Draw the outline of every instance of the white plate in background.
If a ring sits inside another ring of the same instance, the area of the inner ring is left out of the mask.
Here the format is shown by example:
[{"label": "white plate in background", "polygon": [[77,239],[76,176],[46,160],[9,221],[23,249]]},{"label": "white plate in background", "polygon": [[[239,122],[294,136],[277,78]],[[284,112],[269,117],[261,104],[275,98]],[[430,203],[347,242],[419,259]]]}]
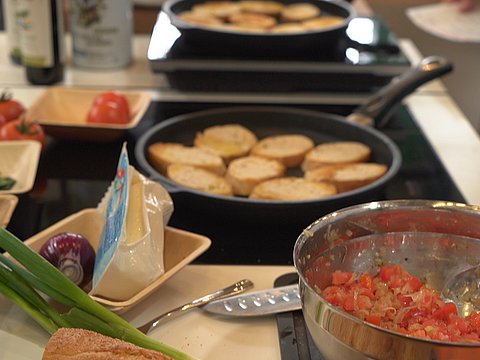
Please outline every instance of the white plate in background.
[{"label": "white plate in background", "polygon": [[15,185],[9,190],[0,190],[0,194],[17,194],[24,193],[32,189],[35,179],[41,150],[41,146],[40,142],[32,140],[17,140],[13,141],[0,141],[0,176],[4,177],[8,176],[16,180]]}]

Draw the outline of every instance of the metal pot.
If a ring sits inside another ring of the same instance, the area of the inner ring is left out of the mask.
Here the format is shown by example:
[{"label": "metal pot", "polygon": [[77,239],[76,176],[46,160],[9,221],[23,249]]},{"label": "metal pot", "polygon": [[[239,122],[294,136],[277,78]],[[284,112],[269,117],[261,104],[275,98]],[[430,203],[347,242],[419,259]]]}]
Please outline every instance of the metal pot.
[{"label": "metal pot", "polygon": [[[355,17],[356,13],[351,4],[342,0],[333,1],[323,0],[307,0],[303,1],[316,5],[324,13],[341,17],[345,20],[337,25],[314,31],[290,33],[258,33],[234,31],[221,28],[214,28],[190,23],[183,20],[179,17],[179,13],[191,9],[194,5],[206,2],[205,0],[166,0],[161,9],[167,14],[172,24],[180,31],[185,42],[194,47],[201,47],[203,51],[218,53],[259,55],[263,54],[267,56],[280,53],[295,56],[299,51],[303,53],[316,52],[327,49],[336,44],[344,37],[349,21]],[[286,4],[294,3],[294,0],[277,0]]]},{"label": "metal pot", "polygon": [[400,200],[368,203],[340,210],[319,219],[306,228],[298,238],[294,248],[294,264],[299,275],[303,311],[307,326],[315,343],[326,359],[446,359],[478,359],[480,355],[480,344],[455,343],[429,340],[407,336],[375,326],[350,315],[327,302],[314,289],[323,289],[331,280],[331,273],[336,270],[363,272],[376,272],[379,263],[399,263],[415,276],[426,280],[429,285],[439,290],[454,275],[472,266],[472,261],[480,262],[480,207],[449,202],[413,200]]}]

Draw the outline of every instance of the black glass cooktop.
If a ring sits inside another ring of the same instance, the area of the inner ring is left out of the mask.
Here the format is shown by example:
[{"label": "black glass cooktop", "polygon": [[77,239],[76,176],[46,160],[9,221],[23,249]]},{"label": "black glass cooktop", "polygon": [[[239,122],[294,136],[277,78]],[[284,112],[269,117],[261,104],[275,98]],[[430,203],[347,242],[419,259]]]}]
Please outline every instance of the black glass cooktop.
[{"label": "black glass cooktop", "polygon": [[248,51],[235,51],[235,47],[206,46],[197,44],[184,35],[172,24],[165,13],[160,12],[150,40],[148,56],[153,71],[165,73],[170,84],[174,88],[190,91],[246,91],[281,92],[304,91],[347,92],[359,91],[370,92],[390,81],[392,77],[402,73],[410,66],[409,61],[399,48],[397,38],[385,25],[381,19],[361,17],[355,18],[351,21],[345,33],[332,45],[325,46],[320,43],[307,52],[283,52],[279,53]]},{"label": "black glass cooktop", "polygon": [[[233,105],[210,103],[175,103],[153,102],[141,122],[124,137],[115,142],[101,143],[65,140],[51,140],[41,157],[33,191],[19,196],[19,201],[8,228],[20,238],[25,239],[71,214],[89,207],[95,207],[103,196],[114,175],[122,143],[127,140],[131,163],[137,168],[133,151],[137,139],[154,124],[175,115],[210,108]],[[339,204],[329,208],[320,208],[313,213],[302,214],[295,220],[289,218],[266,222],[253,211],[234,218],[224,213],[220,207],[213,213],[193,208],[179,196],[173,195],[175,209],[169,225],[206,235],[212,240],[211,247],[197,259],[196,263],[225,264],[248,264],[283,265],[292,263],[293,246],[299,233],[314,220],[345,205]],[[365,202],[388,199],[427,199],[465,202],[461,195],[412,117],[407,107],[401,107],[382,131],[398,145],[403,157],[401,169],[392,182],[382,191],[365,199]],[[353,107],[321,105],[309,108],[326,112],[347,115]]]}]

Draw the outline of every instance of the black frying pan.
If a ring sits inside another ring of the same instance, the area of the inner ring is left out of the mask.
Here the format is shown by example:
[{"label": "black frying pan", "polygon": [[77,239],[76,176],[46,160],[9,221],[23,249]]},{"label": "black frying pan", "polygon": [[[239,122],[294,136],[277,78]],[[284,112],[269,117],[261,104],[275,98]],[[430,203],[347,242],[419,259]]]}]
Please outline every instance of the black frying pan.
[{"label": "black frying pan", "polygon": [[[321,0],[301,0],[315,5],[320,8],[323,14],[344,17],[344,23],[317,30],[292,33],[259,33],[232,31],[227,29],[215,28],[190,23],[182,20],[178,15],[182,12],[190,9],[196,4],[203,3],[208,0],[166,0],[161,8],[170,19],[171,23],[180,31],[185,42],[194,47],[201,47],[203,51],[234,53],[243,53],[247,55],[257,55],[262,54],[269,55],[281,53],[294,56],[299,52],[305,53],[326,50],[330,51],[332,46],[338,44],[339,40],[344,38],[349,21],[357,15],[354,9],[347,1],[339,0],[335,1]],[[276,0],[286,4],[298,2],[294,0]]]},{"label": "black frying pan", "polygon": [[[347,118],[332,114],[293,108],[249,106],[206,110],[174,117],[157,124],[141,136],[135,147],[135,157],[142,171],[152,179],[164,185],[172,195],[175,203],[204,212],[208,211],[229,217],[260,216],[266,221],[273,218],[277,221],[283,217],[288,219],[299,218],[308,219],[318,217],[319,213],[327,209],[329,211],[364,201],[369,201],[382,190],[396,175],[401,165],[401,154],[394,142],[373,127],[360,124],[351,120],[359,118],[363,121],[373,118],[378,121],[387,117],[388,111],[400,103],[400,100],[420,85],[452,70],[452,65],[443,58],[431,57],[425,59],[416,67],[394,80],[357,109]],[[192,145],[196,133],[210,126],[227,123],[239,123],[252,130],[260,139],[269,135],[290,134],[294,133],[308,135],[317,144],[329,141],[352,140],[363,142],[372,148],[372,161],[386,164],[390,168],[383,177],[366,186],[326,198],[300,201],[277,201],[221,196],[190,189],[177,184],[168,179],[152,167],[148,161],[147,150],[150,145],[156,142],[175,142]]]}]

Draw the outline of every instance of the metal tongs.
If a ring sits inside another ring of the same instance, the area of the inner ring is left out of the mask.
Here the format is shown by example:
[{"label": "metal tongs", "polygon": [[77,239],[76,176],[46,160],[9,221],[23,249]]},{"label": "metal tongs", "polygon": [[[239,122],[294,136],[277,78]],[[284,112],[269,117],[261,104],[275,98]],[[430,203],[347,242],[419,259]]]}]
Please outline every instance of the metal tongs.
[{"label": "metal tongs", "polygon": [[243,279],[225,288],[203,296],[190,302],[169,311],[159,316],[137,328],[145,334],[147,334],[161,324],[169,320],[177,317],[192,309],[202,306],[212,301],[235,295],[241,293],[254,286],[253,282],[247,279]]}]

